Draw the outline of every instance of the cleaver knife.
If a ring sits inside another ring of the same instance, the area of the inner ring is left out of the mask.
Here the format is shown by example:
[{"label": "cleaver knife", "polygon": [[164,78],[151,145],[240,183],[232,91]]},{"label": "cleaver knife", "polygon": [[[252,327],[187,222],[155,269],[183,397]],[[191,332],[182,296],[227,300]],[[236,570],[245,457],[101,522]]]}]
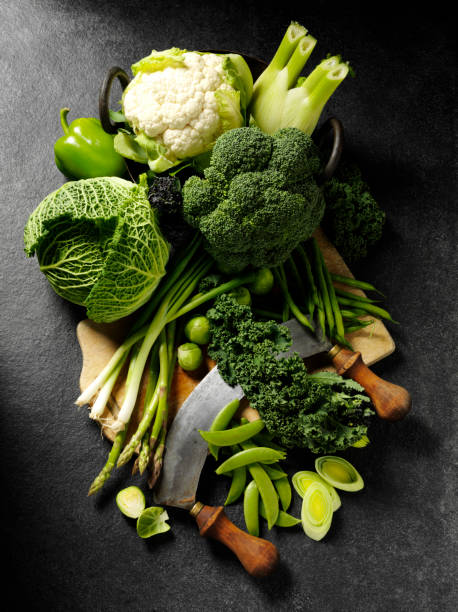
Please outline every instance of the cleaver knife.
[{"label": "cleaver knife", "polygon": [[[275,567],[279,558],[277,548],[268,541],[250,535],[237,528],[225,515],[222,506],[210,507],[196,500],[196,493],[200,475],[208,453],[208,446],[197,430],[208,430],[217,413],[232,400],[244,398],[244,394],[240,386],[231,387],[221,378],[216,365],[202,380],[183,403],[172,424],[167,437],[166,450],[161,477],[153,492],[155,503],[187,509],[196,520],[201,535],[218,540],[230,548],[237,556],[247,571],[256,576],[268,575]],[[283,324],[290,330],[293,343],[290,350],[281,355],[286,356],[295,352],[305,359],[314,356],[323,355],[333,363],[340,375],[351,377],[362,385],[370,397],[379,416],[388,420],[398,420],[406,415],[411,405],[410,395],[404,388],[385,381],[374,374],[363,362],[360,354],[330,343],[325,337],[313,334],[301,326],[295,318]]]}]

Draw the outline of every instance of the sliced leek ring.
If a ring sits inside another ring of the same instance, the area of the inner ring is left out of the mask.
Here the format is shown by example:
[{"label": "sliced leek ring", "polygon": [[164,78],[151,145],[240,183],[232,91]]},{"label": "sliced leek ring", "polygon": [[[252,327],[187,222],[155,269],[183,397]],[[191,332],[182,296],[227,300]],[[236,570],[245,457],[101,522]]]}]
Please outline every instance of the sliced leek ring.
[{"label": "sliced leek ring", "polygon": [[330,528],[333,516],[332,503],[332,499],[328,489],[323,483],[317,481],[311,483],[305,492],[302,505],[301,514],[302,525],[306,535],[316,541],[321,540],[328,532]]},{"label": "sliced leek ring", "polygon": [[312,471],[299,471],[292,476],[292,483],[297,493],[303,498],[308,487],[314,482],[321,482],[327,487],[332,499],[332,508],[334,512],[340,508],[341,504],[341,499],[334,487],[327,482],[318,474]]},{"label": "sliced leek ring", "polygon": [[319,475],[328,483],[334,487],[349,492],[355,492],[364,488],[364,482],[361,476],[351,463],[341,457],[335,456],[324,456],[316,459],[315,464],[315,468]]}]

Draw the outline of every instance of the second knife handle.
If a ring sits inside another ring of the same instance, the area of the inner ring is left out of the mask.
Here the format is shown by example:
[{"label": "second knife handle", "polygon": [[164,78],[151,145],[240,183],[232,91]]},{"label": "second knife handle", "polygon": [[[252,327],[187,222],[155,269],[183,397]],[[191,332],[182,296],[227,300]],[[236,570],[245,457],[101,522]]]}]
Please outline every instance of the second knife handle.
[{"label": "second knife handle", "polygon": [[359,352],[356,353],[342,347],[337,354],[331,359],[339,375],[351,378],[360,384],[364,388],[371,399],[377,413],[380,418],[392,421],[400,420],[405,417],[411,408],[411,396],[405,388],[386,381],[374,374],[364,363]]},{"label": "second knife handle", "polygon": [[243,566],[249,574],[258,577],[266,576],[272,572],[278,564],[279,556],[277,548],[269,541],[246,533],[233,524],[227,517],[222,506],[214,507],[197,503],[190,513],[195,517],[201,536],[217,540],[234,552]]}]

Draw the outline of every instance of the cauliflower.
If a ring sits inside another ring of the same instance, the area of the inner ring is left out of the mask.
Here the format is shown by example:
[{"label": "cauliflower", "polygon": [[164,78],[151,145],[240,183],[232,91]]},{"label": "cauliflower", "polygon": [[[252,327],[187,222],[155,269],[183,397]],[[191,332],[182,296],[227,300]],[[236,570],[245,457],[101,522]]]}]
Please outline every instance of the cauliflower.
[{"label": "cauliflower", "polygon": [[129,134],[124,130],[115,137],[115,148],[123,155],[136,161],[146,162],[153,171],[162,172],[186,159],[193,158],[211,149],[217,138],[227,130],[244,125],[246,108],[251,97],[252,85],[251,73],[245,61],[241,56],[233,54],[222,55],[210,53],[190,52],[176,48],[160,52],[155,51],[132,66],[134,78],[125,90],[122,101],[123,113],[133,133]]}]

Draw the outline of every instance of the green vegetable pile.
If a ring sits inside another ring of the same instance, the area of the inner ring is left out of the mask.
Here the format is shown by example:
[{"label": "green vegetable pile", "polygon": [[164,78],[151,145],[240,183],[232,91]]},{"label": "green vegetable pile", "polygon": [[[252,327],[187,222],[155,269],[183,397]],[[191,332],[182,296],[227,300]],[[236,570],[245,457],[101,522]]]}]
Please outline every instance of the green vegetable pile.
[{"label": "green vegetable pile", "polygon": [[[301,520],[288,514],[292,490],[281,464],[287,448],[305,448],[319,455],[367,445],[367,430],[373,411],[369,398],[358,383],[329,372],[309,374],[299,355],[285,356],[292,343],[288,328],[279,324],[294,317],[304,327],[350,348],[349,334],[373,323],[366,315],[393,321],[389,313],[369,298],[351,289],[377,291],[371,284],[329,273],[314,233],[321,223],[348,262],[364,257],[381,235],[385,217],[358,171],[345,164],[331,181],[322,185],[322,153],[311,136],[329,98],[350,71],[336,54],[321,61],[307,77],[300,75],[317,41],[295,21],[288,28],[272,60],[254,84],[248,65],[240,55],[190,52],[177,48],[153,52],[132,66],[134,78],[124,91],[121,111],[109,111],[117,135],[103,132],[104,119],[81,118],[68,125],[66,107],[60,111],[64,135],[55,144],[55,163],[69,181],[45,198],[30,216],[23,233],[26,256],[36,255],[42,272],[58,295],[86,308],[88,318],[98,322],[112,322],[135,313],[126,336],[102,370],[76,400],[77,405],[90,405],[90,418],[110,427],[116,436],[105,463],[89,487],[89,496],[100,491],[115,470],[133,460],[132,472],[147,473],[150,489],[160,476],[166,446],[172,380],[177,367],[193,373],[204,364],[205,347],[228,385],[239,384],[261,420],[234,422],[238,401],[223,408],[209,431],[201,433],[214,457],[231,452],[215,471],[232,477],[226,505],[243,496],[247,530],[257,536],[260,516],[272,525],[290,527],[302,522],[305,532],[316,540],[324,536],[340,501],[333,486],[355,491],[363,485],[358,473],[342,459],[325,456],[317,466],[319,474],[300,472],[293,484],[303,498]],[[145,508],[145,498],[139,487],[129,487],[118,493],[117,502],[122,514],[137,520],[137,535],[144,538],[169,530],[167,513],[158,507]],[[110,412],[110,398],[122,382],[125,391],[117,411]],[[135,428],[132,416],[140,410]],[[135,168],[127,159],[143,165]],[[122,178],[129,171],[132,181]]]},{"label": "green vegetable pile", "polygon": [[200,230],[206,241],[206,248],[222,269],[228,272],[238,272],[250,265],[255,267],[274,266],[283,262],[297,245],[309,237],[320,223],[325,205],[322,193],[314,178],[320,167],[318,150],[310,137],[297,128],[285,128],[270,136],[258,129],[245,127],[226,132],[218,139],[212,152],[209,168],[204,171],[205,179],[194,175],[186,181],[183,188],[183,210],[186,221],[192,226]]},{"label": "green vegetable pile", "polygon": [[269,432],[285,446],[307,448],[316,453],[326,453],[344,450],[360,440],[367,432],[369,420],[373,413],[370,401],[363,389],[358,383],[329,372],[309,375],[302,359],[297,356],[280,357],[291,346],[291,338],[288,330],[274,321],[255,321],[249,307],[238,304],[234,299],[226,295],[221,295],[207,314],[211,324],[211,337],[208,354],[217,362],[221,375],[228,384],[241,386],[251,406],[258,410]]}]

